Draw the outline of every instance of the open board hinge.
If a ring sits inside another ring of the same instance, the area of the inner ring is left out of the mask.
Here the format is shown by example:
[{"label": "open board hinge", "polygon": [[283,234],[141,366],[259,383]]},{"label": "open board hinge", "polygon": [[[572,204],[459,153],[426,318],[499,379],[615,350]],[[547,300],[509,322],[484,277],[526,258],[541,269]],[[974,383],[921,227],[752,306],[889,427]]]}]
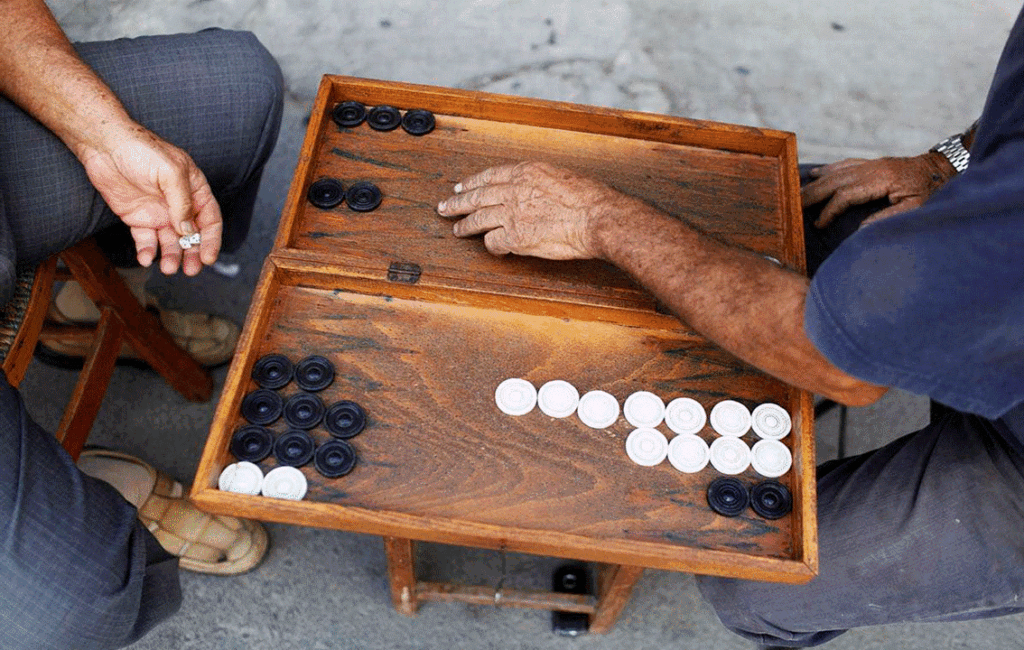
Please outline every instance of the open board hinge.
[{"label": "open board hinge", "polygon": [[421,267],[417,264],[408,262],[392,262],[389,267],[387,277],[388,281],[393,282],[409,284],[416,284],[420,278],[422,271]]}]

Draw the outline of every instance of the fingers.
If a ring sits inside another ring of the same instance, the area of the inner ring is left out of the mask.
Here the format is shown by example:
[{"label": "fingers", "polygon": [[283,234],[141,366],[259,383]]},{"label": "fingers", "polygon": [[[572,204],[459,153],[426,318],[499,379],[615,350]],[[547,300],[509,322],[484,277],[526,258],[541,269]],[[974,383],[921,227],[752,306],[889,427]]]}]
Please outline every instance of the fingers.
[{"label": "fingers", "polygon": [[906,212],[919,207],[925,203],[925,199],[916,197],[899,202],[889,207],[876,212],[862,222],[860,227],[883,220],[901,213]]},{"label": "fingers", "polygon": [[484,243],[487,250],[492,254],[498,256],[507,255],[513,251],[508,241],[507,232],[504,228],[497,228],[486,233],[484,237]]},{"label": "fingers", "polygon": [[[178,242],[179,237],[175,231],[169,228],[163,228],[156,232],[159,241],[161,253],[160,258],[160,271],[166,275],[174,274],[180,266],[182,257],[182,250]],[[197,253],[192,253],[194,259],[198,257]]]},{"label": "fingers", "polygon": [[878,192],[873,188],[862,185],[846,185],[837,190],[822,210],[814,225],[819,228],[823,228],[833,221],[835,217],[843,213],[850,207],[885,197],[885,192]]},{"label": "fingers", "polygon": [[453,234],[458,237],[468,237],[488,232],[498,228],[502,228],[505,224],[503,220],[506,210],[500,206],[489,206],[477,210],[453,225]]},{"label": "fingers", "polygon": [[211,265],[217,260],[222,242],[223,223],[220,208],[204,176],[197,170],[199,177],[195,182],[202,181],[197,190],[193,192],[193,203],[197,211],[195,222],[201,235],[198,257],[204,265]]},{"label": "fingers", "polygon": [[136,245],[137,255],[137,259],[140,265],[144,267],[149,267],[156,257],[158,246],[158,241],[155,229],[134,227],[129,230]]},{"label": "fingers", "polygon": [[858,166],[868,161],[862,158],[849,158],[817,168],[811,170],[811,174],[817,177],[824,175],[833,173]]},{"label": "fingers", "polygon": [[513,180],[515,170],[519,167],[519,164],[512,164],[503,166],[488,168],[463,180],[455,186],[454,190],[456,194],[477,189],[486,185],[503,184],[507,184]]},{"label": "fingers", "polygon": [[166,167],[158,180],[158,185],[163,194],[167,204],[168,216],[171,228],[180,236],[192,235],[195,231],[195,227],[192,222],[193,212],[193,183],[195,166],[189,158],[186,163],[187,169],[175,166]]},{"label": "fingers", "polygon": [[814,174],[819,178],[801,189],[801,196],[804,207],[827,201],[814,225],[819,228],[825,227],[850,207],[889,196],[892,190],[891,184],[879,168],[879,161],[866,161],[859,159],[848,159],[817,169]]},{"label": "fingers", "polygon": [[486,207],[501,205],[505,203],[508,193],[508,184],[486,185],[470,189],[463,188],[463,192],[452,196],[440,203],[437,208],[439,214],[446,217],[464,216]]}]

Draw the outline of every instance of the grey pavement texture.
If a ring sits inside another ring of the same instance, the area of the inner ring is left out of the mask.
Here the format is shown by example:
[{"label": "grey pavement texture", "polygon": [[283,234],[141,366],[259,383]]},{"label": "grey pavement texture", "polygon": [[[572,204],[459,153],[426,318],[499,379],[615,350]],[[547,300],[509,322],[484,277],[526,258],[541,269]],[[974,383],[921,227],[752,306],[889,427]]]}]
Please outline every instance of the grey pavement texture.
[{"label": "grey pavement texture", "polygon": [[[168,3],[151,0],[49,0],[55,14],[74,41],[196,30],[213,26],[252,30],[281,62],[289,92],[280,140],[266,171],[251,235],[242,250],[225,260],[241,265],[236,278],[208,271],[198,278],[154,278],[150,285],[166,305],[217,312],[243,321],[262,261],[269,250],[305,130],[305,120],[321,76],[328,73],[430,84],[647,111],[795,131],[804,162],[917,153],[970,124],[978,116],[1000,50],[1020,4],[1009,0],[885,0],[754,3],[731,0],[462,0],[347,2],[324,0],[201,0]],[[247,575],[228,579],[184,573],[185,602],[180,613],[134,646],[139,650],[350,648],[662,649],[747,649],[753,646],[724,630],[697,592],[691,575],[648,570],[612,633],[569,639],[551,634],[548,612],[428,603],[414,620],[400,616],[390,605],[383,548],[377,537],[271,524],[272,547],[263,565]],[[90,442],[134,453],[184,481],[192,479],[216,404],[187,404],[151,372],[122,367],[115,374]],[[1024,618],[1017,616],[978,622],[892,625],[853,631],[826,646],[838,650],[867,649],[1024,648]],[[425,544],[417,563],[423,576],[493,585],[546,587],[558,560]],[[895,391],[874,406],[850,411],[847,453],[869,450],[926,422],[927,400]],[[45,426],[55,428],[75,374],[35,364],[23,387],[30,411]],[[819,457],[826,460],[836,453],[837,412],[818,422]],[[223,367],[214,372],[219,391],[227,371]]]}]

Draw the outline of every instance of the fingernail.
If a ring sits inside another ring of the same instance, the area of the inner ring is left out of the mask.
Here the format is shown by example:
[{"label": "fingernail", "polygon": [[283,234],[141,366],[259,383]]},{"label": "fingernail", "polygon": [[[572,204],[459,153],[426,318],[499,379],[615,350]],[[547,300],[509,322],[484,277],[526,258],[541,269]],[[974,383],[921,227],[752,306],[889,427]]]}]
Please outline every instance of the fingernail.
[{"label": "fingernail", "polygon": [[438,212],[442,212],[446,209],[447,205],[446,201],[442,201],[438,204],[437,208]]},{"label": "fingernail", "polygon": [[184,221],[181,226],[183,235],[191,235],[195,233],[195,228],[193,222],[189,221]]},{"label": "fingernail", "polygon": [[460,182],[454,186],[454,192],[457,193],[461,193],[463,190],[463,186]]}]

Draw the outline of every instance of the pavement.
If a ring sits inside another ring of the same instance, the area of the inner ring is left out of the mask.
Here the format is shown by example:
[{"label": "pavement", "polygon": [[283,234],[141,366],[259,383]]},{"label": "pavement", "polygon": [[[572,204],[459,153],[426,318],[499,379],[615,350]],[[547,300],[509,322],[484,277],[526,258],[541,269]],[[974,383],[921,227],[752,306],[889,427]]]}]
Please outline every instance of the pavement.
[{"label": "pavement", "polygon": [[[168,3],[155,0],[49,0],[53,11],[72,39],[82,41],[219,27],[252,30],[280,61],[287,85],[286,111],[279,142],[266,170],[249,241],[224,263],[240,268],[233,277],[208,270],[198,279],[154,277],[150,285],[166,305],[217,312],[243,322],[262,262],[270,248],[301,144],[309,109],[321,76],[330,73],[437,85],[656,112],[796,132],[803,162],[919,153],[949,134],[963,130],[979,115],[995,63],[1020,4],[1006,0],[861,0],[802,0],[757,4],[735,0],[421,0],[379,0],[361,3],[324,0],[201,0]],[[183,573],[184,602],[180,613],[131,647],[139,650],[446,649],[750,649],[752,645],[726,631],[696,591],[692,575],[648,570],[612,633],[571,639],[551,634],[548,612],[451,604],[427,604],[415,619],[399,615],[391,607],[380,538],[271,523],[272,547],[263,565],[247,575],[227,579]],[[187,404],[152,373],[123,367],[116,372],[90,441],[136,454],[187,482],[193,477],[216,403]],[[987,621],[896,624],[852,631],[827,645],[831,650],[1024,648],[1024,616],[1011,616]],[[416,563],[423,577],[514,587],[547,587],[555,559],[423,544]],[[894,391],[875,406],[850,410],[846,454],[872,449],[927,422],[927,400]],[[75,374],[34,363],[23,387],[29,410],[45,427],[56,428],[60,413],[51,407],[69,397]],[[817,422],[819,459],[838,454],[836,411]],[[214,371],[218,392],[227,372]]]}]

